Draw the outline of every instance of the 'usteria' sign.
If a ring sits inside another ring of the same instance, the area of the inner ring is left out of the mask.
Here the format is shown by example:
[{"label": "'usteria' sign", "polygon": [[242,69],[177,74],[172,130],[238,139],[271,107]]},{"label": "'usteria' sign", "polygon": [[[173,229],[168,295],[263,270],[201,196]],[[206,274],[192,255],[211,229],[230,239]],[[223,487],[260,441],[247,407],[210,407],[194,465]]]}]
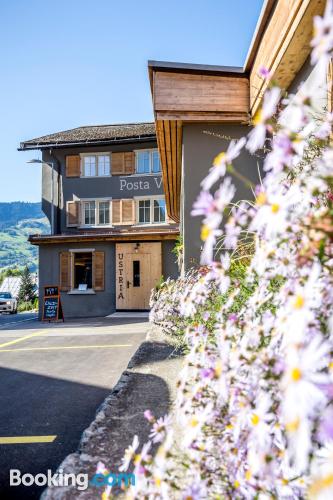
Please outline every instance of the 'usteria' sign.
[{"label": "'usteria' sign", "polygon": [[125,191],[129,192],[134,191],[148,191],[153,188],[161,189],[162,185],[162,179],[159,175],[158,177],[152,177],[148,179],[142,180],[136,180],[130,177],[128,178],[120,178],[120,191]]}]

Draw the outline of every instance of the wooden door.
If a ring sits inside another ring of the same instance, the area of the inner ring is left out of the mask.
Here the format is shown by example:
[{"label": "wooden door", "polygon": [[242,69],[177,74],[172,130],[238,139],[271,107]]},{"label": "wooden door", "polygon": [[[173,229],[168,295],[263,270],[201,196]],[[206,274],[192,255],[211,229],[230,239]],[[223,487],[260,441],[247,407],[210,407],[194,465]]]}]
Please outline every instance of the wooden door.
[{"label": "wooden door", "polygon": [[137,310],[142,310],[149,309],[149,301],[152,288],[154,288],[161,277],[162,272],[161,257],[161,242],[153,243],[132,243],[116,244],[116,251],[117,270],[116,277],[116,305],[117,309]]}]

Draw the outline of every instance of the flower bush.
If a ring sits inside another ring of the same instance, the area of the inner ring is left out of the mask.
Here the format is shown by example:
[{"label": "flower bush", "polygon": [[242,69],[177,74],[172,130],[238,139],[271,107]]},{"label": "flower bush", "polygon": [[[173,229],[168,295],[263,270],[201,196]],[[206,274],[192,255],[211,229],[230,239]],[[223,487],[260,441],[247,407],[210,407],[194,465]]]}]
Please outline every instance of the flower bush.
[{"label": "flower bush", "polygon": [[[126,467],[133,461],[136,484],[128,492],[128,498],[171,499],[231,498],[235,499],[302,498],[333,499],[333,356],[333,207],[332,196],[333,170],[333,149],[330,144],[333,116],[330,112],[317,121],[311,104],[312,96],[301,90],[295,95],[282,98],[279,88],[271,82],[249,136],[229,145],[228,152],[220,154],[202,184],[202,190],[193,208],[193,216],[203,216],[201,237],[203,242],[201,264],[207,268],[199,277],[192,274],[180,283],[169,282],[160,290],[152,309],[152,320],[172,323],[175,313],[181,315],[189,350],[179,379],[175,414],[178,424],[177,433],[169,417],[156,421],[150,411],[145,414],[153,425],[152,440],[161,444],[154,459],[149,453],[151,442],[146,443],[138,454],[138,442],[126,453]],[[264,146],[270,140],[270,149],[264,161],[265,179],[255,190],[255,203],[231,205],[235,190],[229,173],[233,173],[232,162],[244,147],[253,154]],[[312,63],[331,58],[333,49],[333,26],[332,5],[329,1],[324,17],[315,19],[316,34],[313,40]],[[253,235],[254,251],[243,271],[240,287],[234,275],[235,265],[230,256],[238,247],[244,233]],[[214,259],[214,248],[223,231],[224,250],[218,259]],[[263,77],[270,79],[269,71],[262,70]],[[309,155],[310,148],[318,153]]]},{"label": "flower bush", "polygon": [[186,319],[181,314],[181,303],[182,297],[185,292],[196,280],[199,274],[198,271],[191,271],[183,278],[176,280],[169,278],[157,289],[153,289],[150,299],[150,314],[149,318],[151,322],[160,326],[166,334],[177,337],[181,335],[186,325]]}]

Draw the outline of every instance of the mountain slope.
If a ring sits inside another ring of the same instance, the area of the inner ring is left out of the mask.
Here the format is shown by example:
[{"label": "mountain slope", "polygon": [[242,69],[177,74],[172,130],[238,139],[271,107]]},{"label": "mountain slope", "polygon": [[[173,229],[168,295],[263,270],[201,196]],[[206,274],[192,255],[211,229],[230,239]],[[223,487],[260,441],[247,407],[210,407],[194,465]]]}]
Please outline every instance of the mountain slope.
[{"label": "mountain slope", "polygon": [[0,203],[0,271],[6,268],[12,268],[21,267],[27,264],[31,271],[36,271],[38,260],[38,248],[32,245],[27,241],[30,234],[43,233],[47,233],[50,231],[48,222],[41,210],[41,203],[12,202],[10,203]]}]

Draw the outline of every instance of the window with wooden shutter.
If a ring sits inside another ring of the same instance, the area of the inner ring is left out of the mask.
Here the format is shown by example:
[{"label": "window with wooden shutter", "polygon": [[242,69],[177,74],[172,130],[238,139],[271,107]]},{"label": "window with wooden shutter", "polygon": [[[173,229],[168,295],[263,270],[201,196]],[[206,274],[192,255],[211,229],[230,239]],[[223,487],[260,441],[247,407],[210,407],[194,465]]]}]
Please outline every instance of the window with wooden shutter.
[{"label": "window with wooden shutter", "polygon": [[135,223],[135,207],[134,200],[132,199],[123,199],[122,202],[122,224],[125,225],[131,225]]},{"label": "window with wooden shutter", "polygon": [[80,205],[79,201],[68,201],[66,204],[66,213],[67,227],[75,227],[79,225],[80,219]]},{"label": "window with wooden shutter", "polygon": [[121,200],[112,200],[112,224],[115,225],[120,224],[121,222]]},{"label": "window with wooden shutter", "polygon": [[69,291],[71,288],[71,256],[70,252],[66,251],[67,252],[60,252],[60,289],[63,291]]},{"label": "window with wooden shutter", "polygon": [[112,175],[124,175],[125,173],[125,157],[123,152],[112,153],[111,165],[112,171]]},{"label": "window with wooden shutter", "polygon": [[97,251],[93,252],[93,289],[96,291],[102,291],[104,290],[105,260],[105,256],[104,252],[100,251]]},{"label": "window with wooden shutter", "polygon": [[70,155],[66,156],[66,177],[80,177],[81,172],[80,163],[80,156],[78,155]]},{"label": "window with wooden shutter", "polygon": [[135,154],[132,150],[132,152],[126,152],[124,155],[125,170],[125,174],[130,175],[135,173]]}]

